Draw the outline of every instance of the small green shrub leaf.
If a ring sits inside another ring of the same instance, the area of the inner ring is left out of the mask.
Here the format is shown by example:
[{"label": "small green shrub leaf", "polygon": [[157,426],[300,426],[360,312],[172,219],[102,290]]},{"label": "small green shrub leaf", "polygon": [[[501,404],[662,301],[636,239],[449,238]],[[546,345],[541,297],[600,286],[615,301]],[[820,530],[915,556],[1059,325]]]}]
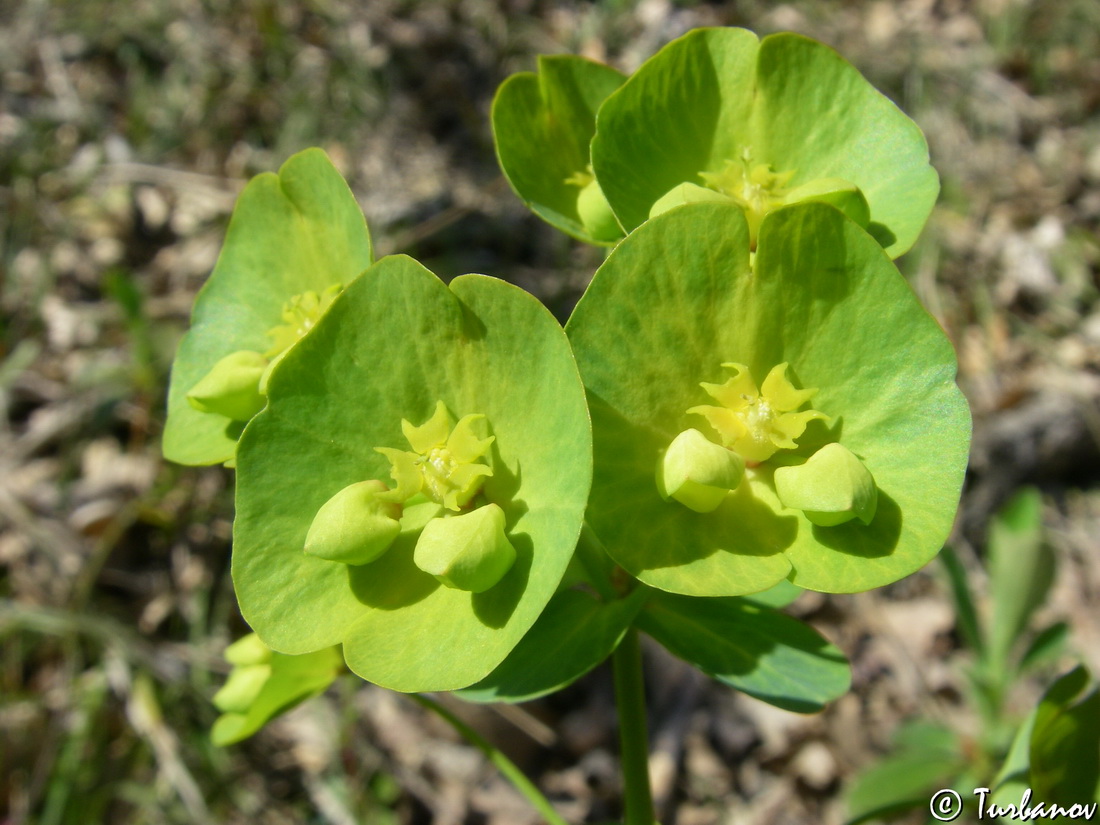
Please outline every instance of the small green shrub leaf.
[{"label": "small green shrub leaf", "polygon": [[1023,795],[1028,789],[1030,785],[1029,773],[1030,747],[1034,724],[1038,711],[1036,706],[1028,715],[1017,729],[1004,761],[992,783],[993,792],[991,798],[997,805],[1018,804]]},{"label": "small green shrub leaf", "polygon": [[990,524],[987,546],[992,612],[989,628],[989,667],[995,672],[1002,672],[1012,649],[1027,627],[1034,612],[1045,599],[1054,578],[1055,560],[1052,550],[1044,541],[1042,527],[1042,500],[1037,489],[1027,488],[1016,495]]},{"label": "small green shrub leaf", "polygon": [[887,820],[909,810],[927,808],[932,795],[941,788],[950,788],[968,765],[957,733],[937,724],[925,722],[910,722],[900,727],[895,736],[897,750],[860,773],[852,783],[847,794],[849,817],[847,825],[870,821]]},{"label": "small green shrub leaf", "polygon": [[946,546],[939,557],[947,574],[955,608],[957,627],[962,638],[980,658],[984,658],[986,647],[985,633],[976,607],[965,567],[952,546]]},{"label": "small green shrub leaf", "polygon": [[1095,687],[1085,696],[1090,681],[1088,669],[1079,666],[1055,682],[1046,692],[1038,707],[1033,726],[1029,753],[1030,785],[1036,799],[1065,806],[1095,802],[1100,803],[1100,690]]},{"label": "small green shrub leaf", "polygon": [[843,653],[806,625],[777,611],[737,598],[700,599],[654,591],[637,620],[638,626],[673,653],[723,683],[774,706],[802,713],[819,711],[828,702],[844,694],[850,686],[850,669]]},{"label": "small green shrub leaf", "polygon": [[1021,672],[1034,668],[1051,661],[1064,652],[1070,632],[1069,624],[1063,622],[1057,622],[1040,631],[1021,654],[1019,668]]},{"label": "small green shrub leaf", "polygon": [[371,243],[364,217],[349,187],[321,149],[309,149],[290,157],[277,173],[264,173],[251,180],[238,198],[215,269],[195,300],[190,331],[182,339],[172,369],[163,451],[167,459],[186,465],[220,464],[233,458],[242,423],[233,419],[248,417],[262,404],[262,396],[235,388],[221,412],[197,410],[186,398],[220,360],[236,352],[267,353],[273,344],[269,332],[279,326],[286,301],[307,292],[324,293],[330,286],[348,283],[372,263]]}]

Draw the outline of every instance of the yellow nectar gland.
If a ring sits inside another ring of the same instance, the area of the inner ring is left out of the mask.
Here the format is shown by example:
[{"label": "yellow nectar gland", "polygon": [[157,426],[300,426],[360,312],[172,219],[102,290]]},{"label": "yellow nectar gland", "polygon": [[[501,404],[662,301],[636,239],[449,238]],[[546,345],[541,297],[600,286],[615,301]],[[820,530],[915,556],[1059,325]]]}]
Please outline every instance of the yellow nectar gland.
[{"label": "yellow nectar gland", "polygon": [[442,401],[438,401],[432,418],[417,427],[402,419],[402,430],[413,451],[406,451],[381,447],[375,449],[390,460],[392,477],[396,483],[394,490],[379,494],[380,499],[402,502],[421,492],[434,501],[455,512],[466,505],[481,488],[486,477],[493,476],[491,467],[478,461],[486,454],[495,437],[479,438],[474,431],[474,423],[486,417],[476,414],[466,415],[454,424]]},{"label": "yellow nectar gland", "polygon": [[738,453],[750,466],[765,461],[781,449],[793,449],[797,447],[795,440],[803,434],[809,422],[814,419],[829,420],[828,416],[817,410],[796,411],[816,393],[816,389],[798,389],[786,377],[787,362],[783,362],[770,371],[759,389],[745,364],[727,363],[721,365],[735,374],[723,384],[700,384],[721,406],[698,406],[690,408],[687,413],[703,415],[718,434],[724,446]]}]

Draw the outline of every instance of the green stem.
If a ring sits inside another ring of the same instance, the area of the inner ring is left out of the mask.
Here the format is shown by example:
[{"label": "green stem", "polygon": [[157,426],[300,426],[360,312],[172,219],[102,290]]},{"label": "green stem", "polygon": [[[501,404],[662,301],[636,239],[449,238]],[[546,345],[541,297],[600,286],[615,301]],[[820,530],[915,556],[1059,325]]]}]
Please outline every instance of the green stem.
[{"label": "green stem", "polygon": [[615,694],[619,718],[622,769],[624,785],[625,825],[654,825],[655,819],[648,774],[648,744],[644,687],[640,646],[636,629],[631,626],[613,655]]},{"label": "green stem", "polygon": [[588,578],[590,582],[605,602],[611,602],[617,600],[620,596],[606,572],[606,568],[610,562],[603,544],[587,522],[583,522],[578,542],[576,556]]},{"label": "green stem", "polygon": [[468,741],[482,752],[486,757],[513,785],[518,791],[524,795],[549,825],[568,825],[567,821],[560,817],[546,798],[510,759],[452,713],[432,699],[421,694],[408,694],[411,698],[438,715],[448,723]]}]

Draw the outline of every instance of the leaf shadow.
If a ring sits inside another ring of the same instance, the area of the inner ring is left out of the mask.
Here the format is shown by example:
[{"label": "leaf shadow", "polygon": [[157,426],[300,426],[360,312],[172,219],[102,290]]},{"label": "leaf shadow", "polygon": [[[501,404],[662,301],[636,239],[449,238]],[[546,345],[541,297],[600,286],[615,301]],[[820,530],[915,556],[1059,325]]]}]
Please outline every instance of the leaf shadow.
[{"label": "leaf shadow", "polygon": [[495,441],[490,449],[494,475],[486,480],[482,493],[489,501],[498,505],[505,512],[506,524],[505,529],[506,535],[516,551],[516,559],[512,567],[498,584],[481,593],[473,594],[471,603],[476,616],[488,627],[499,628],[506,624],[525,592],[534,560],[534,544],[529,534],[514,532],[517,524],[529,509],[525,501],[516,497],[522,486],[522,467],[517,460],[515,472],[504,462],[499,449],[499,442]]},{"label": "leaf shadow", "polygon": [[392,545],[382,557],[366,565],[348,566],[349,583],[355,597],[365,605],[384,610],[395,610],[421,601],[442,585],[434,577],[418,568],[413,561],[413,555],[423,524],[421,523],[402,530]]},{"label": "leaf shadow", "polygon": [[885,225],[881,223],[872,221],[866,228],[867,232],[885,249],[893,244],[897,241],[896,235]]},{"label": "leaf shadow", "polygon": [[534,559],[533,543],[529,534],[508,532],[508,537],[516,552],[516,560],[504,578],[496,585],[480,593],[472,594],[471,604],[477,618],[488,627],[496,629],[504,626],[513,614],[526,589]]},{"label": "leaf shadow", "polygon": [[460,299],[457,299],[461,309],[461,332],[464,339],[468,341],[482,341],[486,336],[487,332],[487,328],[485,324],[467,304]]},{"label": "leaf shadow", "polygon": [[902,532],[903,514],[897,502],[880,488],[875,516],[869,525],[865,525],[857,519],[838,525],[827,527],[813,526],[813,537],[818,543],[842,553],[863,558],[874,558],[888,556],[896,549]]}]

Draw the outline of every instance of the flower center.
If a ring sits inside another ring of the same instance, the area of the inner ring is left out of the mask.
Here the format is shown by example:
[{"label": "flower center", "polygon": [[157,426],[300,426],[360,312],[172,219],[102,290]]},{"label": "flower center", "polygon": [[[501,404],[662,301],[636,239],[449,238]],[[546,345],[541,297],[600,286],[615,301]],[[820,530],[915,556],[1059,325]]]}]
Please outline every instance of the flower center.
[{"label": "flower center", "polygon": [[492,476],[492,468],[480,460],[486,455],[495,437],[481,438],[475,431],[476,423],[485,419],[483,415],[466,415],[455,424],[440,400],[433,417],[418,427],[403,419],[401,429],[413,450],[407,451],[381,447],[376,449],[391,461],[391,475],[396,483],[395,489],[379,496],[385,499],[402,502],[421,492],[437,503],[453,511],[461,510],[480,490],[486,477]]},{"label": "flower center", "polygon": [[285,352],[306,334],[316,323],[342,289],[342,285],[336,284],[329,287],[319,294],[313,291],[307,291],[292,297],[284,304],[281,316],[284,323],[268,330],[267,334],[272,340],[272,347],[264,354],[268,358],[274,358]]},{"label": "flower center", "polygon": [[459,463],[446,447],[437,447],[432,449],[420,464],[423,474],[424,482],[429,491],[430,496],[440,504],[450,488],[448,480]]},{"label": "flower center", "polygon": [[765,214],[783,203],[789,191],[788,183],[795,171],[774,172],[770,164],[753,164],[750,150],[746,147],[738,160],[727,160],[722,170],[718,172],[701,172],[700,176],[706,186],[731,198],[745,209],[752,239],[756,237],[756,232]]},{"label": "flower center", "polygon": [[745,364],[727,363],[722,365],[735,373],[723,384],[701,383],[704,390],[721,405],[703,405],[690,408],[687,413],[703,415],[717,433],[723,445],[739,454],[750,464],[757,464],[768,459],[780,449],[793,449],[797,447],[795,440],[800,437],[811,419],[829,419],[824,413],[812,409],[797,411],[816,393],[816,389],[798,389],[785,377],[788,364],[784,362],[770,371],[759,389]]}]

